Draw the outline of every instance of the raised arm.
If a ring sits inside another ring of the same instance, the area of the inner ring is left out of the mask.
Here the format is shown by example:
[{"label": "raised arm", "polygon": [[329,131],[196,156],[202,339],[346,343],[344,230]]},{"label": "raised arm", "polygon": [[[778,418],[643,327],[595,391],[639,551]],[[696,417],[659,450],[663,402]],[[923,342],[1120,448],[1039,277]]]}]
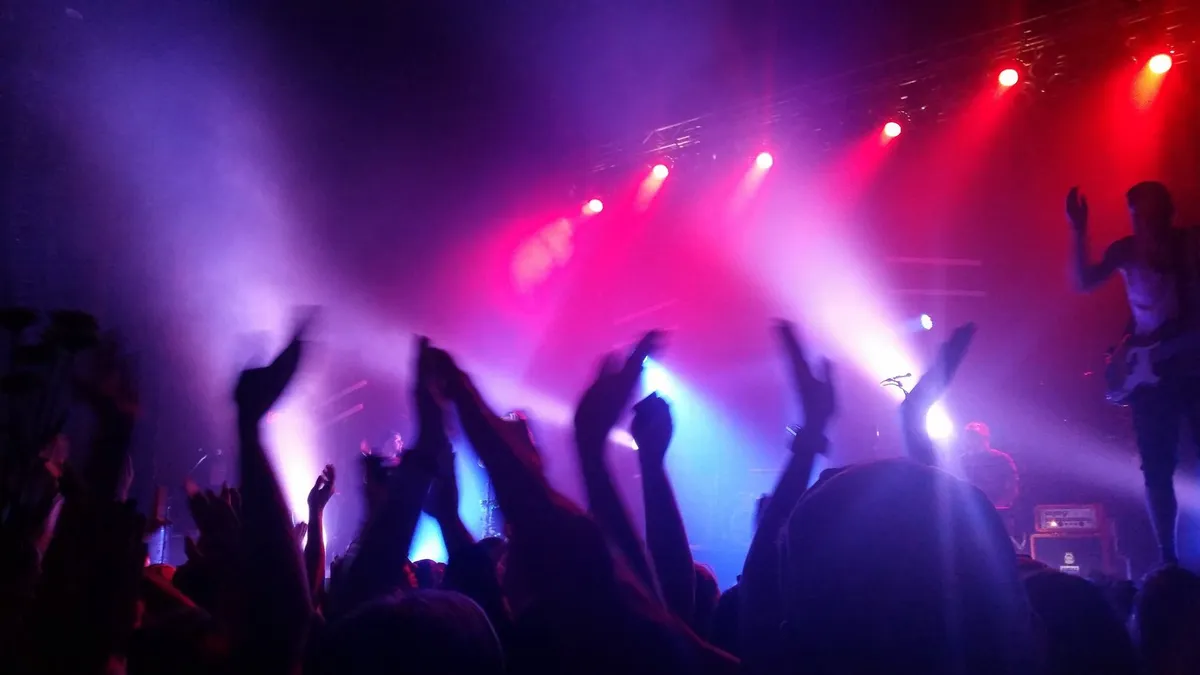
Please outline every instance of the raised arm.
[{"label": "raised arm", "polygon": [[570,510],[569,502],[551,488],[540,471],[537,456],[527,432],[499,417],[484,400],[468,375],[459,369],[448,353],[435,349],[433,359],[446,395],[457,409],[462,428],[492,480],[499,506],[509,523],[522,531],[522,537],[546,538],[545,543],[552,546],[553,534],[538,527],[558,515],[563,509]]},{"label": "raised arm", "polygon": [[963,359],[976,331],[975,323],[967,323],[954,331],[949,339],[940,346],[938,354],[934,362],[906,397],[900,408],[902,432],[907,453],[910,458],[928,466],[937,466],[937,454],[926,428],[926,418],[933,405],[942,397]]},{"label": "raised arm", "polygon": [[399,464],[388,478],[388,495],[381,511],[368,522],[363,532],[358,555],[349,562],[338,603],[340,609],[347,609],[392,591],[407,583],[406,566],[411,545],[421,511],[437,468],[438,457],[449,452],[449,441],[446,434],[442,412],[432,392],[429,341],[425,338],[418,338],[415,365],[416,378],[414,396],[420,424],[416,445],[404,453]]},{"label": "raised arm", "polygon": [[609,434],[630,403],[632,393],[640,378],[645,360],[657,347],[662,335],[652,331],[642,338],[623,363],[618,366],[614,358],[606,358],[596,379],[584,394],[576,409],[575,420],[575,437],[588,500],[589,512],[605,532],[636,576],[651,594],[658,595],[656,577],[647,559],[641,539],[637,534],[612,480],[605,458]]},{"label": "raised arm", "polygon": [[292,520],[281,489],[260,438],[259,424],[288,386],[299,365],[306,328],[303,323],[287,347],[266,367],[243,371],[235,391],[240,448],[241,498],[241,524],[240,528],[245,616],[246,625],[257,626],[252,634],[243,635],[237,650],[240,668],[259,672],[289,672],[299,664],[312,610],[309,586],[301,559],[292,535]]},{"label": "raised arm", "polygon": [[646,542],[666,606],[685,622],[693,623],[695,610],[695,567],[685,528],[673,490],[665,469],[665,455],[673,433],[673,426],[668,403],[655,393],[635,405],[631,433],[638,446],[638,457],[641,470],[646,529]]},{"label": "raised arm", "polygon": [[1128,261],[1132,253],[1132,238],[1128,237],[1118,240],[1108,247],[1099,262],[1091,263],[1090,258],[1087,232],[1088,224],[1088,208],[1086,198],[1079,193],[1079,189],[1076,187],[1071,189],[1067,197],[1066,208],[1067,216],[1072,232],[1072,272],[1073,280],[1079,290],[1089,292],[1101,285]]},{"label": "raised arm", "polygon": [[442,584],[443,588],[461,593],[471,598],[486,612],[503,644],[512,637],[512,618],[497,576],[497,566],[486,547],[477,544],[459,514],[460,496],[453,453],[447,452],[439,460],[438,474],[433,483],[425,507],[426,512],[438,522],[449,558]]},{"label": "raised arm", "polygon": [[326,505],[334,492],[336,473],[333,465],[326,465],[314,484],[308,496],[309,515],[307,539],[304,548],[304,561],[313,599],[321,597],[324,584],[326,565],[326,552],[324,538],[323,516]]},{"label": "raised arm", "polygon": [[580,511],[576,505],[553,489],[543,476],[531,438],[524,427],[501,419],[484,400],[468,376],[459,369],[446,352],[439,352],[448,396],[457,408],[462,429],[482,461],[492,481],[499,506],[512,529],[507,574],[520,579],[532,596],[570,614],[578,611],[579,603],[621,604],[622,599],[615,589],[615,569],[609,547],[599,527]]},{"label": "raised arm", "polygon": [[806,489],[816,455],[826,451],[828,444],[825,432],[836,410],[836,398],[830,375],[830,364],[825,361],[824,378],[818,379],[813,373],[804,355],[802,346],[791,323],[781,322],[775,328],[781,340],[804,416],[804,425],[797,434],[792,446],[792,456],[768,502],[746,558],[739,591],[742,603],[739,615],[743,662],[746,672],[767,672],[779,662],[777,656],[783,612],[781,597],[779,534]]},{"label": "raised arm", "polygon": [[1100,286],[1114,274],[1129,260],[1133,241],[1131,237],[1120,239],[1107,247],[1100,261],[1096,263],[1090,263],[1086,233],[1074,232],[1073,237],[1073,269],[1074,281],[1081,292],[1089,292]]},{"label": "raised arm", "polygon": [[455,455],[448,451],[438,458],[438,472],[425,503],[425,511],[436,520],[442,533],[445,546],[450,557],[454,558],[456,553],[472,547],[476,542],[460,516],[459,509],[460,494],[455,465]]},{"label": "raised arm", "polygon": [[[603,616],[619,622],[623,616],[638,616],[670,624],[673,620],[656,600],[650,598],[643,587],[614,563],[612,551],[600,527],[549,486],[541,472],[528,432],[521,426],[501,420],[483,400],[470,380],[443,351],[440,356],[448,396],[457,407],[463,430],[491,476],[498,502],[513,530],[505,574],[519,591],[508,596],[515,611],[536,606],[541,620],[570,637],[574,657],[587,663],[627,661],[627,655],[612,646],[627,643],[613,640],[590,621]],[[683,635],[708,673],[735,672],[736,660],[701,643],[690,631]],[[610,626],[615,633],[627,635],[628,625]],[[537,648],[523,655],[538,661]]]}]

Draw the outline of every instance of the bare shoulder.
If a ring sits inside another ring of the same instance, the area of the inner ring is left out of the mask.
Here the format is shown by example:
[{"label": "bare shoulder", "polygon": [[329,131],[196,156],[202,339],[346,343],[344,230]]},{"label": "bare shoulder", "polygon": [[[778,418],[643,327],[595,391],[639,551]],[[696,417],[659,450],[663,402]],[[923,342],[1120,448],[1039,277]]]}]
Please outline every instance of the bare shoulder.
[{"label": "bare shoulder", "polygon": [[1134,240],[1133,236],[1127,236],[1113,242],[1106,250],[1104,256],[1104,261],[1108,264],[1115,267],[1122,267],[1132,261],[1135,255]]}]

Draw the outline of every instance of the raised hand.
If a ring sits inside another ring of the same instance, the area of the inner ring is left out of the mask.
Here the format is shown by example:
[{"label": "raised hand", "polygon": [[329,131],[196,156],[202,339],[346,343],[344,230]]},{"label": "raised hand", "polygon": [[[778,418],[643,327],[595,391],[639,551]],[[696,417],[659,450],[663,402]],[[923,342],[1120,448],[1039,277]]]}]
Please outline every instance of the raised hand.
[{"label": "raised hand", "polygon": [[905,407],[918,411],[923,415],[935,402],[941,398],[963,360],[976,332],[976,324],[968,323],[957,328],[941,346],[934,362],[922,376],[905,400]]},{"label": "raised hand", "polygon": [[273,407],[295,374],[298,367],[306,335],[315,317],[316,311],[310,309],[305,312],[298,322],[292,338],[287,347],[267,366],[243,371],[236,386],[234,396],[238,409],[239,418],[244,422],[258,422]]},{"label": "raised hand", "polygon": [[586,390],[577,407],[574,420],[577,443],[581,450],[590,451],[603,448],[606,438],[627,406],[642,372],[645,359],[657,352],[663,337],[661,331],[651,331],[642,337],[623,364],[619,366],[611,355],[605,359],[598,375],[590,387]]},{"label": "raised hand", "polygon": [[836,393],[832,381],[832,364],[827,358],[822,365],[822,375],[819,379],[813,372],[806,358],[802,344],[792,323],[781,320],[775,324],[775,329],[782,343],[793,377],[793,381],[804,415],[804,425],[807,430],[820,434],[824,433],[837,408]]},{"label": "raised hand", "polygon": [[322,597],[323,585],[325,574],[325,543],[324,510],[335,491],[336,470],[332,464],[326,466],[316,479],[307,499],[309,510],[309,520],[307,524],[301,523],[296,526],[303,525],[308,538],[301,534],[296,535],[297,546],[303,544],[305,571],[309,586],[310,597],[317,599]]},{"label": "raised hand", "polygon": [[450,402],[456,407],[462,430],[486,468],[494,486],[497,500],[506,517],[517,531],[523,530],[535,538],[543,535],[544,519],[560,513],[559,503],[560,496],[546,483],[533,439],[526,425],[507,421],[498,416],[482,396],[468,375],[460,369],[449,354],[439,349],[430,349],[430,367],[445,386],[445,392]]},{"label": "raised hand", "polygon": [[669,404],[656,393],[652,393],[634,406],[634,414],[630,427],[630,433],[637,445],[639,461],[644,464],[651,463],[658,465],[662,464],[673,433],[673,423]]},{"label": "raised hand", "polygon": [[[664,466],[665,455],[673,433],[673,424],[669,404],[655,392],[635,405],[630,431],[638,447],[638,459],[642,472],[642,487],[645,523],[645,540],[653,565],[653,575],[648,586],[656,579],[666,606],[684,621],[692,622],[695,614],[695,568],[686,532],[672,486]],[[624,524],[610,520],[622,514],[614,510],[605,516],[610,527],[615,527],[617,542],[623,536]],[[636,571],[643,563],[639,549],[629,551]],[[636,542],[628,541],[624,545],[632,548]]]},{"label": "raised hand", "polygon": [[433,451],[446,450],[449,444],[446,434],[443,408],[440,398],[445,387],[443,376],[439,375],[435,353],[427,337],[417,336],[416,380],[414,394],[419,423],[420,435],[417,441],[417,448]]},{"label": "raised hand", "polygon": [[188,496],[188,508],[199,531],[200,536],[196,549],[203,556],[227,560],[237,552],[240,520],[234,505],[236,491],[224,487],[219,495],[211,490],[201,490],[191,481],[184,485]]},{"label": "raised hand", "polygon": [[303,543],[309,531],[309,527],[307,522],[302,521],[295,524],[293,530],[293,536],[298,547]]},{"label": "raised hand", "polygon": [[[589,512],[618,549],[650,596],[659,596],[656,576],[647,559],[641,538],[634,529],[604,460],[607,439],[616,422],[626,409],[643,370],[645,359],[656,351],[662,336],[658,331],[651,331],[640,340],[621,366],[611,356],[605,359],[600,372],[593,383],[584,393],[577,407],[574,421],[576,446],[583,476]],[[666,452],[663,446],[657,452]]]},{"label": "raised hand", "polygon": [[538,466],[537,453],[526,425],[506,421],[494,412],[484,400],[468,374],[461,370],[450,355],[443,350],[432,347],[428,349],[428,366],[433,377],[442,384],[446,396],[457,408],[464,432],[486,465],[498,450],[519,460],[520,464],[532,469]]},{"label": "raised hand", "polygon": [[1081,234],[1086,232],[1088,221],[1088,206],[1086,198],[1080,192],[1078,187],[1072,187],[1069,192],[1066,199],[1066,212],[1068,220],[1075,232]]},{"label": "raised hand", "polygon": [[328,464],[323,470],[316,480],[313,487],[311,489],[307,499],[310,510],[315,511],[323,511],[325,507],[334,493],[336,472],[333,464]]}]

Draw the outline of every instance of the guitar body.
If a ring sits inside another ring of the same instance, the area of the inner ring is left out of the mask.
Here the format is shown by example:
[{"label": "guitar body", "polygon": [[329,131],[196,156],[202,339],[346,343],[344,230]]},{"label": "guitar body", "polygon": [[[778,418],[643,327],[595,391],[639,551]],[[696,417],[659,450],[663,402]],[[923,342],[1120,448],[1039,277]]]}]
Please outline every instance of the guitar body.
[{"label": "guitar body", "polygon": [[1131,337],[1115,347],[1108,359],[1105,371],[1105,378],[1107,387],[1106,398],[1109,402],[1118,405],[1128,405],[1130,397],[1140,388],[1157,385],[1161,379],[1154,367],[1156,353],[1161,344],[1158,340],[1148,341],[1140,341]]},{"label": "guitar body", "polygon": [[[1161,381],[1160,368],[1165,365],[1173,376],[1198,377],[1197,364],[1200,360],[1200,315],[1192,316],[1178,316],[1163,323],[1155,330],[1145,335],[1136,335],[1136,316],[1129,324],[1131,331],[1109,354],[1105,375],[1107,390],[1106,398],[1113,403],[1125,406],[1138,390],[1158,385]],[[1149,283],[1150,302],[1160,301],[1164,292],[1174,294],[1172,301],[1181,313],[1192,314],[1200,287],[1200,262],[1194,255],[1198,230],[1172,230],[1169,250],[1156,261],[1143,260],[1124,270],[1132,307],[1134,300],[1131,271],[1148,273],[1147,279],[1136,284]]]}]

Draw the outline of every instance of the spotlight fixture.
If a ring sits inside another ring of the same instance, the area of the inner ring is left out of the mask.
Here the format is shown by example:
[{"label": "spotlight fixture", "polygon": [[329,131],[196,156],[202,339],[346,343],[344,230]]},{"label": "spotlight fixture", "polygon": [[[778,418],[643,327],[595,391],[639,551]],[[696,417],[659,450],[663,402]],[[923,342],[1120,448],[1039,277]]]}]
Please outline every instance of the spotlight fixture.
[{"label": "spotlight fixture", "polygon": [[1169,54],[1161,53],[1150,58],[1147,64],[1148,69],[1155,74],[1164,74],[1171,69],[1173,62],[1172,58]]}]

